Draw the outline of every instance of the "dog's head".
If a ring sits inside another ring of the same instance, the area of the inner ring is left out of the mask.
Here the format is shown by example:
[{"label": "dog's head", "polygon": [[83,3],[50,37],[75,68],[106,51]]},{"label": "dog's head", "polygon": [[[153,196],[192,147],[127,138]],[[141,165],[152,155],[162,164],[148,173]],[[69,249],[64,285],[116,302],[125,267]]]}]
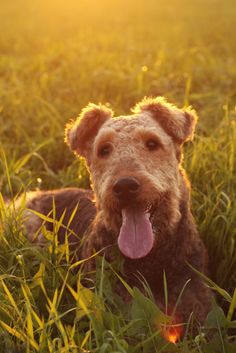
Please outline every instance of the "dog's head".
[{"label": "dog's head", "polygon": [[83,110],[78,119],[66,125],[66,141],[72,150],[86,159],[90,171],[97,204],[98,211],[103,212],[104,221],[107,227],[117,232],[119,247],[123,254],[131,258],[138,258],[146,256],[153,247],[154,236],[160,229],[162,224],[166,224],[170,227],[176,225],[180,217],[179,208],[181,178],[179,171],[179,166],[181,159],[181,147],[184,142],[192,137],[197,117],[195,113],[191,108],[179,109],[175,106],[170,104],[162,97],[146,98],[135,106],[132,115],[126,116],[113,117],[113,111],[104,106],[91,104]]}]

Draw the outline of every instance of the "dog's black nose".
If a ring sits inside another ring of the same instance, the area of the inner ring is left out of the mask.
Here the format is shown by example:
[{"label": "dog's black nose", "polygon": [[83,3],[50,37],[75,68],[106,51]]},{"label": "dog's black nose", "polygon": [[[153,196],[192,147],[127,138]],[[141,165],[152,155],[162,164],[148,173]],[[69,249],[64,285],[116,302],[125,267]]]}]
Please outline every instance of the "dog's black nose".
[{"label": "dog's black nose", "polygon": [[128,177],[119,179],[114,183],[113,188],[113,194],[121,201],[128,201],[135,198],[139,192],[140,184],[138,180],[132,177]]}]

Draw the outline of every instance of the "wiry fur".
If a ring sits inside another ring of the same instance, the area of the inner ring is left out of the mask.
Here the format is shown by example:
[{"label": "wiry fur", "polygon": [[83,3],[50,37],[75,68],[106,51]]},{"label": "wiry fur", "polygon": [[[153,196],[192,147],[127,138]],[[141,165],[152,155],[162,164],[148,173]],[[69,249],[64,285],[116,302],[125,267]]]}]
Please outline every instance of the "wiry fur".
[{"label": "wiry fur", "polygon": [[87,107],[83,109],[79,117],[75,121],[71,122],[66,125],[65,134],[65,139],[68,143],[71,149],[75,151],[82,156],[89,158],[89,153],[91,145],[91,141],[96,134],[100,127],[105,121],[113,116],[113,112],[105,106],[92,104],[90,103]]},{"label": "wiry fur", "polygon": [[156,98],[144,98],[144,100],[137,104],[133,110],[135,114],[142,112],[147,111],[151,112],[156,120],[161,124],[168,134],[172,137],[174,141],[181,144],[185,141],[193,137],[194,130],[197,119],[197,116],[194,110],[189,107],[185,109],[180,109],[173,105],[167,102],[164,97],[158,97]]},{"label": "wiry fur", "polygon": [[[73,189],[67,189],[55,192],[43,192],[36,194],[34,199],[28,203],[28,207],[47,214],[52,206],[53,196],[58,210],[57,218],[67,208],[67,215],[66,222],[73,208],[79,201],[79,206],[74,223],[70,225],[74,233],[80,235],[86,233],[82,248],[77,254],[83,258],[88,258],[95,252],[109,246],[105,251],[108,261],[111,253],[110,246],[116,246],[121,222],[121,202],[114,196],[113,189],[114,183],[121,178],[128,177],[136,178],[140,184],[140,189],[135,202],[135,207],[144,210],[150,210],[152,227],[155,234],[154,246],[148,255],[143,258],[134,260],[124,257],[124,269],[126,277],[130,284],[140,287],[140,283],[137,279],[137,273],[142,274],[152,290],[155,298],[159,305],[164,306],[163,279],[163,270],[166,274],[168,290],[169,310],[173,308],[180,293],[185,283],[190,280],[182,296],[178,309],[178,317],[185,321],[193,311],[200,323],[204,320],[209,309],[211,295],[210,291],[190,268],[188,263],[201,272],[205,272],[207,259],[206,251],[199,236],[190,210],[189,191],[189,184],[180,165],[181,157],[181,146],[186,140],[192,137],[197,119],[196,113],[190,108],[182,110],[166,102],[163,97],[152,98],[146,98],[133,109],[134,115],[112,118],[113,112],[104,106],[90,105],[82,111],[80,117],[66,126],[66,141],[72,150],[80,156],[85,157],[90,170],[95,203],[92,202],[92,196],[90,192]],[[147,149],[146,144],[147,140],[155,140],[158,146],[156,150],[151,151]],[[105,145],[106,155],[100,155]],[[63,242],[63,232],[61,228],[62,238]],[[75,245],[77,240],[73,238]]]}]

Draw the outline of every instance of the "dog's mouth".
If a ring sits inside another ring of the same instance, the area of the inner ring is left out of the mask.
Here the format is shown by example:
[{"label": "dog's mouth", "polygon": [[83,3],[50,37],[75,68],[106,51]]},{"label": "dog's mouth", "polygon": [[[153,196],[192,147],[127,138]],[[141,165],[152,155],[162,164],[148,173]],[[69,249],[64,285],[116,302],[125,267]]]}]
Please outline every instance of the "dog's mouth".
[{"label": "dog's mouth", "polygon": [[123,255],[131,259],[139,259],[144,257],[149,254],[153,247],[154,243],[154,236],[151,221],[150,219],[152,215],[152,209],[153,208],[149,207],[145,210],[132,208],[122,208],[122,223],[119,234],[118,239],[118,244],[119,248]]}]

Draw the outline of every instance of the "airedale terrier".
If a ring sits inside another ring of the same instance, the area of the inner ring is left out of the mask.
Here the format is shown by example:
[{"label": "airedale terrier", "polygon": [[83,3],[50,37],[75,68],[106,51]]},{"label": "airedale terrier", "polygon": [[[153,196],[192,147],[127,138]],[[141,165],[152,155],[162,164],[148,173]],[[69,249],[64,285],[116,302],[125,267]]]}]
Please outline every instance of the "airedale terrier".
[{"label": "airedale terrier", "polygon": [[[83,110],[77,120],[70,122],[66,127],[66,142],[76,154],[85,158],[91,177],[93,191],[72,188],[53,191],[31,193],[28,197],[27,208],[36,210],[47,215],[55,202],[57,218],[66,210],[63,224],[67,224],[75,207],[79,202],[79,206],[70,226],[73,232],[70,238],[71,248],[78,248],[78,257],[87,259],[96,251],[104,249],[105,256],[109,260],[112,246],[117,246],[124,261],[124,273],[130,285],[141,287],[137,274],[141,274],[150,287],[159,306],[164,307],[163,271],[167,281],[169,313],[174,306],[184,286],[185,286],[177,309],[179,318],[186,322],[192,312],[201,324],[209,311],[211,299],[211,293],[195,272],[190,268],[189,264],[202,273],[206,272],[207,254],[197,230],[190,210],[189,183],[181,166],[182,153],[181,149],[184,142],[192,137],[197,119],[196,113],[191,108],[179,109],[161,97],[146,98],[135,106],[132,115],[113,117],[113,112],[106,106],[90,104]],[[42,222],[36,215],[32,214],[24,220],[29,236],[33,239]],[[61,227],[59,231],[59,240],[63,242],[67,228]],[[77,236],[85,234],[81,248]],[[52,223],[45,223],[48,230],[52,229]],[[37,232],[40,241],[42,241],[43,235]]]}]

